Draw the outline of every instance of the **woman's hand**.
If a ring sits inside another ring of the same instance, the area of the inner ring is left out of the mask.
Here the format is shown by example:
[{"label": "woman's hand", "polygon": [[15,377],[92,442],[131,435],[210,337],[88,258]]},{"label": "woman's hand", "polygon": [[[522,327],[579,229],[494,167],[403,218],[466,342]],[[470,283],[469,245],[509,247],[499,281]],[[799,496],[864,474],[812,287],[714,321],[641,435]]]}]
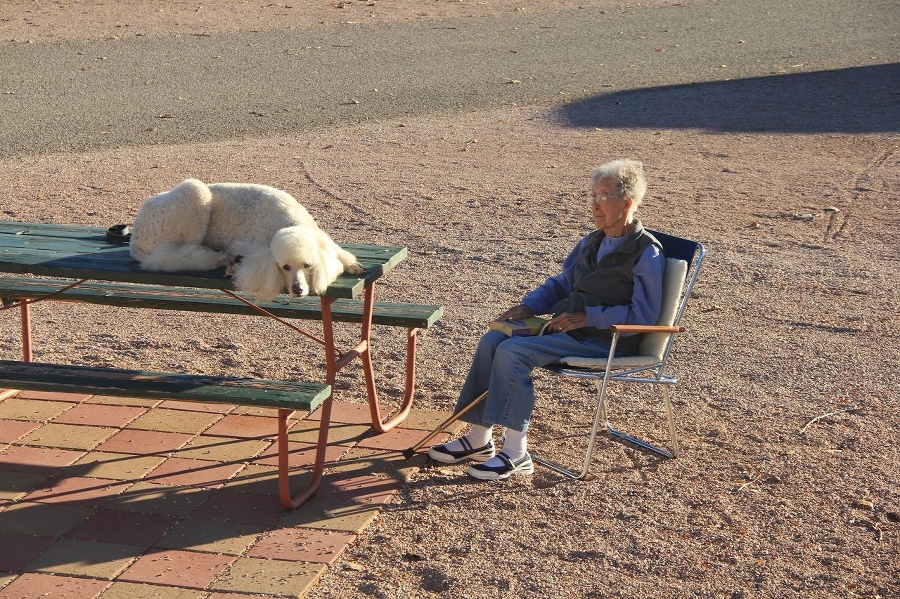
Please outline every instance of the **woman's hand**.
[{"label": "woman's hand", "polygon": [[582,328],[586,326],[586,320],[587,316],[585,312],[580,312],[576,313],[564,313],[551,319],[546,328],[544,333],[568,332],[577,329]]},{"label": "woman's hand", "polygon": [[520,320],[534,316],[533,310],[529,307],[524,305],[518,305],[507,310],[498,316],[495,320],[503,321],[510,320]]}]

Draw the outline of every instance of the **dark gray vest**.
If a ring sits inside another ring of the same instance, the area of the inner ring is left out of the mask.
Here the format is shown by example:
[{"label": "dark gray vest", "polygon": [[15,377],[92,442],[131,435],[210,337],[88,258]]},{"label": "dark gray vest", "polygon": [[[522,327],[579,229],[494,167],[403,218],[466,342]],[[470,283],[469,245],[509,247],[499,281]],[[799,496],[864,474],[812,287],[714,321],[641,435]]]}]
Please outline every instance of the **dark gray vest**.
[{"label": "dark gray vest", "polygon": [[[647,247],[653,244],[661,249],[661,244],[644,229],[640,221],[635,221],[635,227],[617,249],[605,256],[598,262],[596,256],[605,234],[601,229],[591,234],[577,260],[574,273],[574,287],[570,296],[557,302],[552,308],[553,314],[584,312],[586,307],[624,305],[630,304],[634,289],[634,265]],[[611,334],[608,330],[591,327],[584,327],[568,333],[578,339],[589,338],[611,340]],[[620,338],[617,347],[617,355],[634,355],[640,343],[640,334]]]}]

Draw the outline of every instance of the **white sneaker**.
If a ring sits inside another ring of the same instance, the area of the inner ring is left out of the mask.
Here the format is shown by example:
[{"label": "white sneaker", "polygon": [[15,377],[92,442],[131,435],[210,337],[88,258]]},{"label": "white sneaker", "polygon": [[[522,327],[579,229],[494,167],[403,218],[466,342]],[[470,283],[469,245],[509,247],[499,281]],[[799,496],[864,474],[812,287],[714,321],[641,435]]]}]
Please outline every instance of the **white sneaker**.
[{"label": "white sneaker", "polygon": [[534,471],[534,466],[530,454],[526,452],[519,460],[511,461],[502,451],[495,456],[503,462],[501,466],[494,466],[490,467],[483,464],[473,465],[468,468],[467,473],[475,478],[482,480],[500,480],[505,479],[513,475],[531,475]]},{"label": "white sneaker", "polygon": [[471,444],[465,436],[458,438],[462,445],[463,449],[455,451],[448,449],[447,444],[435,446],[429,449],[428,454],[433,460],[446,464],[456,464],[468,460],[479,462],[484,462],[495,456],[495,448],[492,440],[482,447],[478,448],[473,448]]}]

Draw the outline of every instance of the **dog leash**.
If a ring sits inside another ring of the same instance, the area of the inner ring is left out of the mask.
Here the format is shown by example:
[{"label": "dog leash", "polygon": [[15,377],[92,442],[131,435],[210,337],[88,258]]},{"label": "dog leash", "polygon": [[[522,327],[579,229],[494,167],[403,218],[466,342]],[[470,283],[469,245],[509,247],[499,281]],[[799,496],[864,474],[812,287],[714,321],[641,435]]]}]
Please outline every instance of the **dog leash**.
[{"label": "dog leash", "polygon": [[[221,291],[247,305],[263,315],[269,317],[291,329],[322,345],[325,345],[325,341],[301,329],[279,317],[262,307],[246,299],[227,289],[221,289]],[[342,357],[342,353],[335,348],[335,353],[338,358]]]}]

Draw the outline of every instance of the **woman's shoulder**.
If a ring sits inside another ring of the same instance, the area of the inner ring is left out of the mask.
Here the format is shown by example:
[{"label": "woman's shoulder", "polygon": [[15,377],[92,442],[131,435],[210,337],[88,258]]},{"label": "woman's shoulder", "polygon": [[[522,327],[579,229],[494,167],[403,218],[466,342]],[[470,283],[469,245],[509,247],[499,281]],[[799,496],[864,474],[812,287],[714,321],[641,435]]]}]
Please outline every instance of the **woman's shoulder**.
[{"label": "woman's shoulder", "polygon": [[652,272],[657,272],[661,273],[665,268],[666,258],[661,248],[655,244],[650,244],[642,251],[637,260],[635,265],[636,269],[643,265]]},{"label": "woman's shoulder", "polygon": [[600,245],[599,244],[605,236],[605,233],[599,228],[588,233],[579,240],[575,245],[575,249],[579,249],[592,244]]}]

